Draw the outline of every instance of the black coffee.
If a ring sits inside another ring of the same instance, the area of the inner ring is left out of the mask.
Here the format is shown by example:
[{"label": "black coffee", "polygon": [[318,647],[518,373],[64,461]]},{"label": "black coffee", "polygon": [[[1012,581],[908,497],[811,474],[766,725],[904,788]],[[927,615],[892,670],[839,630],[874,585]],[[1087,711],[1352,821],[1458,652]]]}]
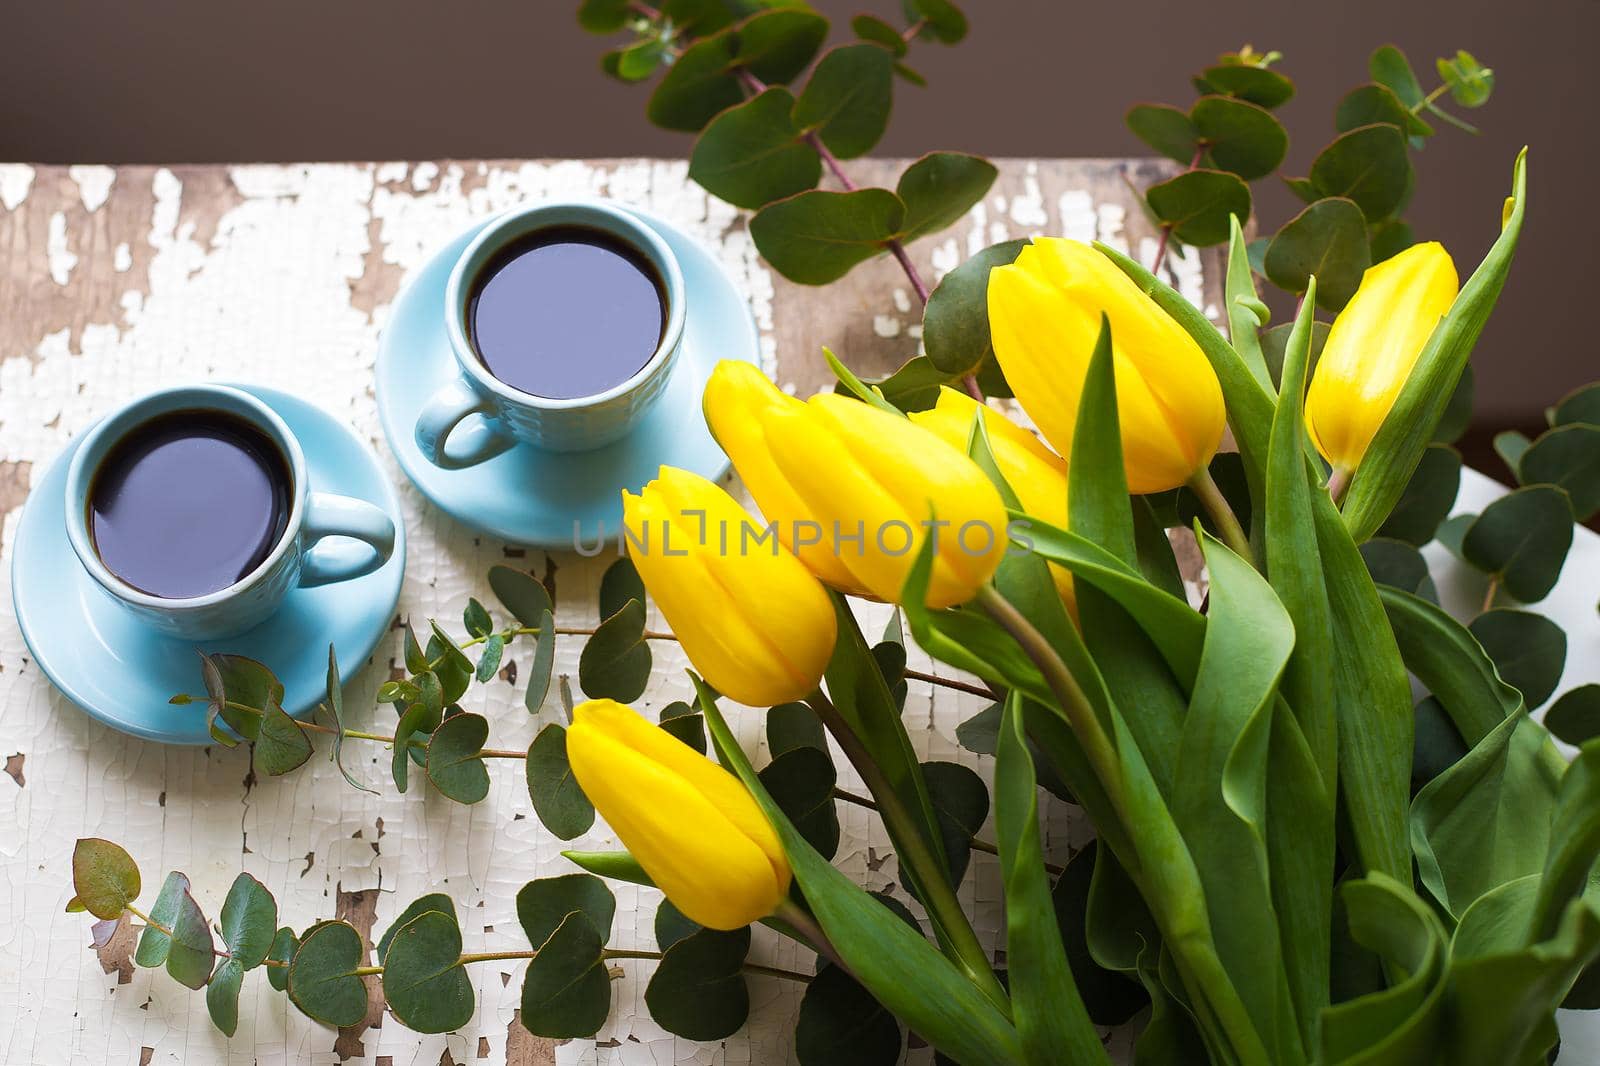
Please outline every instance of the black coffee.
[{"label": "black coffee", "polygon": [[547,398],[570,399],[598,394],[629,379],[649,361],[662,340],[666,318],[665,290],[652,264],[640,252],[611,235],[589,227],[561,226],[538,230],[507,245],[481,269],[472,286],[468,317],[471,341],[481,361],[496,378],[525,393]]},{"label": "black coffee", "polygon": [[205,595],[229,586],[259,567],[283,536],[293,506],[292,481],[287,461],[273,441],[249,422],[219,411],[191,410],[162,415],[131,430],[112,446],[93,477],[88,504],[89,525],[96,553],[111,573],[138,590],[167,599]]}]

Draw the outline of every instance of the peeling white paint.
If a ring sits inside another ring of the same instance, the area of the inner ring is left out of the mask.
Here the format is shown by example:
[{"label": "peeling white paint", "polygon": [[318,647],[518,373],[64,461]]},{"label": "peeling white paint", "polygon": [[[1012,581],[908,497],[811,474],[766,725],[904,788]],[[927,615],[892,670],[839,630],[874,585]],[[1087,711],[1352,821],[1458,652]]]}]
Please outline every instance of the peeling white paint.
[{"label": "peeling white paint", "polygon": [[120,273],[128,271],[132,265],[132,258],[130,248],[127,242],[119,242],[113,252],[113,269]]},{"label": "peeling white paint", "polygon": [[14,210],[25,201],[35,176],[35,169],[28,164],[10,163],[0,165],[0,204],[8,211]]},{"label": "peeling white paint", "polygon": [[1072,239],[1088,242],[1096,239],[1098,221],[1093,200],[1086,190],[1069,190],[1062,193],[1058,200],[1058,211],[1061,221],[1061,234]]},{"label": "peeling white paint", "polygon": [[81,200],[87,212],[93,215],[107,200],[116,177],[116,172],[112,167],[101,165],[76,165],[68,167],[68,175],[78,187]]},{"label": "peeling white paint", "polygon": [[879,314],[874,317],[873,324],[874,334],[885,339],[899,336],[902,331],[902,325],[900,319],[892,315]]},{"label": "peeling white paint", "polygon": [[48,223],[46,251],[49,269],[52,279],[57,285],[64,286],[69,283],[71,272],[78,262],[78,256],[68,248],[66,218],[63,212],[57,211],[52,214]]},{"label": "peeling white paint", "polygon": [[426,161],[416,165],[412,175],[412,186],[415,191],[420,192],[426,191],[438,176],[439,170],[437,164],[431,161]]},{"label": "peeling white paint", "polygon": [[897,287],[893,289],[892,298],[895,309],[902,314],[908,313],[911,308],[910,296],[904,288]]},{"label": "peeling white paint", "polygon": [[1037,163],[1029,163],[1024,175],[1024,191],[1012,198],[1009,214],[1013,223],[1031,236],[1041,233],[1048,224],[1049,220],[1037,175]]}]

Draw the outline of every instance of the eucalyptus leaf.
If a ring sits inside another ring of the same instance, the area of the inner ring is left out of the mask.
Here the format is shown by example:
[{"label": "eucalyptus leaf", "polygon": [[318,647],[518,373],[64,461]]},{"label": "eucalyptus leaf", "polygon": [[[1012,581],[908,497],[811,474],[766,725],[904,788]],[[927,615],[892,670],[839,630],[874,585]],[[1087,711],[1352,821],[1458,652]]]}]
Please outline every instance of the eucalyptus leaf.
[{"label": "eucalyptus leaf", "polygon": [[1529,485],[1491,502],[1468,528],[1462,542],[1462,555],[1472,565],[1498,579],[1509,594],[1525,604],[1543,599],[1556,584],[1573,539],[1572,513],[1565,492],[1550,485]]},{"label": "eucalyptus leaf", "polygon": [[860,14],[851,19],[851,29],[860,39],[869,41],[889,50],[896,59],[902,57],[908,52],[908,46],[900,31],[882,19],[868,14]]},{"label": "eucalyptus leaf", "polygon": [[638,600],[641,604],[646,602],[646,589],[634,563],[624,556],[608,566],[601,578],[598,595],[600,618],[609,618],[624,608],[630,600]]},{"label": "eucalyptus leaf", "polygon": [[385,963],[390,946],[398,932],[411,921],[422,914],[432,911],[440,912],[456,920],[456,911],[453,899],[445,893],[430,893],[419,897],[408,904],[389,926],[376,945],[374,950],[379,964]]},{"label": "eucalyptus leaf", "polygon": [[1012,263],[1029,241],[1013,240],[990,246],[970,257],[944,276],[930,295],[924,314],[924,342],[928,362],[941,373],[957,376],[971,372],[994,356],[987,309],[987,286],[990,272],[994,267]]},{"label": "eucalyptus leaf", "polygon": [[1238,63],[1230,63],[1207,68],[1200,76],[1210,90],[1238,98],[1268,109],[1277,108],[1292,98],[1296,89],[1289,78],[1269,68]]},{"label": "eucalyptus leaf", "polygon": [[608,698],[627,703],[642,695],[649,680],[652,656],[644,635],[646,615],[643,604],[634,598],[604,621],[584,645],[579,660],[579,684],[589,698]]},{"label": "eucalyptus leaf", "polygon": [[1267,249],[1264,264],[1267,276],[1274,284],[1291,292],[1305,292],[1310,276],[1317,278],[1317,305],[1332,311],[1341,310],[1354,293],[1371,260],[1366,223],[1358,206],[1350,199],[1331,197],[1313,203],[1291,220],[1274,236]]},{"label": "eucalyptus leaf", "polygon": [[631,6],[624,0],[583,0],[578,11],[578,23],[588,32],[603,35],[613,34],[622,30],[633,13]]},{"label": "eucalyptus leaf", "polygon": [[268,957],[272,962],[280,964],[267,967],[266,972],[270,987],[279,992],[287,991],[288,964],[299,947],[299,938],[290,927],[285,926],[278,929],[271,946]]},{"label": "eucalyptus leaf", "polygon": [[306,731],[275,702],[268,702],[261,716],[259,730],[254,744],[253,765],[258,772],[272,777],[287,774],[305,763],[314,750]]},{"label": "eucalyptus leaf", "polygon": [[256,739],[260,717],[226,704],[230,703],[251,708],[264,708],[270,701],[281,706],[284,696],[283,685],[268,667],[256,660],[242,656],[224,653],[202,654],[203,673],[213,713],[227,723],[237,735],[247,740]]},{"label": "eucalyptus leaf", "polygon": [[738,40],[737,56],[738,64],[745,67],[759,80],[770,85],[789,83],[809,65],[826,38],[829,26],[827,19],[801,4],[786,5],[753,14],[735,27]]},{"label": "eucalyptus leaf", "polygon": [[223,959],[215,969],[205,985],[205,996],[208,1013],[213,1023],[225,1036],[232,1037],[236,1034],[238,1018],[238,1001],[244,974],[242,966],[235,959]]},{"label": "eucalyptus leaf", "polygon": [[1130,109],[1125,120],[1130,130],[1147,145],[1163,156],[1186,165],[1192,161],[1200,141],[1200,135],[1189,115],[1178,108],[1162,104],[1139,104]]},{"label": "eucalyptus leaf", "polygon": [[260,966],[266,958],[274,940],[277,908],[274,898],[261,882],[249,874],[241,872],[235,879],[224,901],[220,915],[220,933],[227,951],[243,972]]},{"label": "eucalyptus leaf", "polygon": [[1515,480],[1520,484],[1522,480],[1519,471],[1521,458],[1533,442],[1523,433],[1516,431],[1503,431],[1494,435],[1492,442],[1493,449],[1511,472]]},{"label": "eucalyptus leaf", "polygon": [[463,625],[471,637],[487,637],[493,630],[492,620],[486,608],[475,598],[469,598],[468,603],[463,613]]},{"label": "eucalyptus leaf", "polygon": [[354,777],[342,761],[342,746],[346,736],[346,728],[344,718],[343,692],[334,644],[330,643],[328,651],[328,665],[326,679],[325,701],[318,709],[326,709],[332,719],[335,732],[330,748],[330,757],[347,783],[361,791],[377,794],[377,790],[363,784]]},{"label": "eucalyptus leaf", "polygon": [[490,781],[481,753],[489,732],[488,720],[480,715],[463,713],[447,717],[434,732],[428,743],[425,773],[436,789],[451,800],[466,804],[476,803],[487,797]]},{"label": "eucalyptus leaf", "polygon": [[645,112],[650,122],[666,129],[693,132],[700,130],[718,113],[739,103],[744,93],[734,72],[737,38],[731,33],[719,33],[691,44],[675,60],[649,98]]},{"label": "eucalyptus leaf", "polygon": [[955,152],[934,152],[919,158],[903,172],[897,184],[896,192],[906,209],[900,238],[908,242],[944,229],[958,220],[983,198],[999,174],[997,168],[986,159]]},{"label": "eucalyptus leaf", "polygon": [[836,781],[836,771],[825,749],[811,746],[799,746],[775,756],[758,774],[774,800],[785,812],[808,842],[825,858],[832,858],[839,844],[840,830],[833,794]]},{"label": "eucalyptus leaf", "polygon": [[97,918],[110,921],[119,918],[141,892],[140,871],[131,856],[119,845],[100,838],[82,838],[75,843],[72,858],[72,876],[76,902]]},{"label": "eucalyptus leaf", "polygon": [[654,932],[658,947],[664,952],[681,940],[705,928],[688,918],[668,899],[664,899],[658,904],[653,920]]},{"label": "eucalyptus leaf", "polygon": [[1354,202],[1369,222],[1377,222],[1390,216],[1402,205],[1411,183],[1412,175],[1405,137],[1397,128],[1386,123],[1376,123],[1346,131],[1321,151],[1312,164],[1310,180],[1324,197],[1343,197]]},{"label": "eucalyptus leaf", "polygon": [[1274,172],[1282,162],[1288,148],[1288,136],[1280,122],[1265,108],[1242,99],[1219,95],[1206,95],[1191,107],[1190,118],[1205,145],[1213,166],[1250,181]]},{"label": "eucalyptus leaf", "polygon": [[486,683],[492,679],[499,669],[503,656],[506,641],[500,634],[495,634],[486,640],[474,674],[480,683]]},{"label": "eucalyptus leaf", "polygon": [[1426,561],[1416,547],[1404,541],[1379,536],[1360,545],[1361,554],[1375,583],[1400,589],[1436,603],[1438,599],[1437,590],[1430,576]]},{"label": "eucalyptus leaf", "polygon": [[909,21],[925,23],[919,36],[926,36],[946,45],[958,44],[966,35],[969,26],[966,17],[956,5],[947,0],[902,0],[902,5]]},{"label": "eucalyptus leaf", "polygon": [[1483,66],[1469,53],[1459,49],[1454,57],[1437,59],[1436,68],[1443,82],[1449,86],[1452,98],[1456,103],[1469,108],[1480,107],[1488,101],[1494,86],[1494,73]]},{"label": "eucalyptus leaf", "polygon": [[828,749],[824,727],[814,711],[807,704],[795,702],[772,707],[766,717],[766,734],[771,755],[775,759],[788,752],[803,747],[815,748],[826,753]]},{"label": "eucalyptus leaf", "polygon": [[729,1037],[743,1025],[749,1013],[749,991],[742,969],[752,938],[748,927],[730,932],[702,929],[679,940],[668,947],[645,989],[645,1001],[652,1018],[668,1031],[690,1040],[713,1041]]},{"label": "eucalyptus leaf", "polygon": [[800,284],[823,285],[838,279],[859,263],[882,252],[903,227],[906,209],[899,197],[885,189],[868,188],[845,192],[810,190],[763,207],[750,221],[750,234],[763,257],[785,277]]},{"label": "eucalyptus leaf", "polygon": [[590,873],[575,873],[528,881],[517,894],[516,905],[518,919],[531,946],[537,948],[543,946],[569,916],[576,913],[586,918],[602,943],[610,940],[616,904],[614,896],[603,880]]},{"label": "eucalyptus leaf", "polygon": [[856,43],[834,47],[821,58],[799,98],[793,105],[793,123],[803,131],[815,133],[837,158],[848,159],[865,154],[876,145],[886,129],[892,103],[893,55],[877,43]]},{"label": "eucalyptus leaf", "polygon": [[1448,515],[1459,493],[1462,462],[1460,454],[1447,444],[1429,444],[1417,468],[1396,505],[1379,529],[1378,536],[1396,539],[1420,547],[1433,540],[1440,525]]},{"label": "eucalyptus leaf", "polygon": [[202,989],[211,976],[216,962],[215,945],[207,919],[186,887],[176,895],[176,909],[171,921],[171,936],[166,959],[166,972],[181,984],[193,990]]},{"label": "eucalyptus leaf", "polygon": [[821,176],[821,159],[815,150],[801,139],[801,130],[790,116],[796,101],[788,89],[774,87],[717,115],[703,131],[691,152],[689,176],[709,192],[739,207],[755,208],[814,187]]},{"label": "eucalyptus leaf", "polygon": [[592,1036],[604,1023],[610,1011],[610,985],[603,954],[604,946],[590,919],[579,912],[569,913],[545,941],[528,967],[522,989],[520,1017],[524,1026],[534,1035],[559,1040]]},{"label": "eucalyptus leaf", "polygon": [[952,883],[959,883],[964,875],[970,858],[970,841],[981,829],[989,813],[989,793],[981,777],[969,768],[954,762],[931,761],[922,763],[922,772],[927,784],[929,796],[939,820]]},{"label": "eucalyptus leaf", "polygon": [[462,1028],[472,1019],[476,1004],[472,982],[460,964],[462,939],[453,911],[448,914],[433,910],[414,917],[395,933],[385,958],[382,985],[388,1007],[405,1027],[421,1033],[446,1033]]},{"label": "eucalyptus leaf", "polygon": [[1431,136],[1434,132],[1430,126],[1411,111],[1388,86],[1376,83],[1356,87],[1341,100],[1336,110],[1335,127],[1341,133],[1364,126],[1380,123],[1392,125],[1414,140]]},{"label": "eucalyptus leaf", "polygon": [[1389,88],[1407,109],[1420,108],[1425,98],[1425,94],[1405,54],[1395,45],[1384,45],[1375,50],[1370,57],[1368,66],[1369,72],[1374,81]]},{"label": "eucalyptus leaf", "polygon": [[896,1018],[845,971],[833,964],[824,964],[808,984],[801,1001],[795,1032],[795,1053],[802,1066],[892,1066],[899,1061],[904,1039]]},{"label": "eucalyptus leaf", "polygon": [[1238,176],[1218,170],[1192,169],[1153,186],[1147,192],[1148,204],[1165,225],[1170,226],[1173,236],[1185,243],[1200,246],[1222,243],[1229,238],[1231,216],[1248,218],[1251,208],[1251,195],[1248,187]]},{"label": "eucalyptus leaf", "polygon": [[1534,441],[1521,456],[1517,469],[1522,483],[1549,483],[1561,488],[1567,495],[1577,521],[1587,521],[1600,507],[1600,427],[1582,422],[1555,427]]},{"label": "eucalyptus leaf", "polygon": [[1588,683],[1565,692],[1547,709],[1542,723],[1560,740],[1573,745],[1581,745],[1600,735],[1600,684]]},{"label": "eucalyptus leaf", "polygon": [[[540,625],[542,616],[552,610],[550,596],[542,583],[526,572],[502,565],[495,565],[488,571],[488,583],[503,606],[525,627],[535,627]],[[408,658],[408,667],[413,673],[418,672],[410,663]]]},{"label": "eucalyptus leaf", "polygon": [[181,898],[189,892],[190,883],[186,875],[176,870],[168,874],[148,913],[151,920],[142,931],[134,955],[134,963],[140,967],[155,968],[163,966],[168,958],[171,942],[170,934],[178,913]]},{"label": "eucalyptus leaf", "polygon": [[663,708],[659,720],[662,729],[702,754],[706,754],[707,746],[703,720],[700,714],[686,703],[678,701]]},{"label": "eucalyptus leaf", "polygon": [[571,840],[588,831],[594,823],[596,810],[583,793],[570,766],[566,748],[566,729],[558,724],[548,724],[541,730],[529,748],[526,763],[526,777],[531,801],[542,824],[561,840]]},{"label": "eucalyptus leaf", "polygon": [[1550,421],[1553,426],[1561,426],[1577,423],[1600,425],[1600,383],[1593,383],[1581,387],[1566,395],[1550,412]]},{"label": "eucalyptus leaf", "polygon": [[549,690],[554,663],[556,631],[553,614],[545,609],[539,621],[534,653],[527,676],[524,703],[530,713],[537,713],[542,707]]},{"label": "eucalyptus leaf", "polygon": [[1566,662],[1567,638],[1561,627],[1545,616],[1531,612],[1502,608],[1497,608],[1481,614],[1470,622],[1469,630],[1491,659],[1501,679],[1521,692],[1526,706],[1531,709],[1541,706],[1556,689]]}]

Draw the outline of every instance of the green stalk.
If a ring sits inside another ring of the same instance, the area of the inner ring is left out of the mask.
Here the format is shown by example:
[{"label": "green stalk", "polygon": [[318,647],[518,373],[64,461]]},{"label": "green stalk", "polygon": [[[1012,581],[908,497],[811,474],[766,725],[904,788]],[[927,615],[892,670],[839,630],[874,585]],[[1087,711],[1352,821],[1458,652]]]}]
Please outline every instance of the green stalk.
[{"label": "green stalk", "polygon": [[1216,528],[1220,537],[1230,550],[1247,561],[1254,563],[1254,558],[1248,538],[1231,507],[1207,468],[1202,467],[1189,480],[1188,485],[1196,494]]}]

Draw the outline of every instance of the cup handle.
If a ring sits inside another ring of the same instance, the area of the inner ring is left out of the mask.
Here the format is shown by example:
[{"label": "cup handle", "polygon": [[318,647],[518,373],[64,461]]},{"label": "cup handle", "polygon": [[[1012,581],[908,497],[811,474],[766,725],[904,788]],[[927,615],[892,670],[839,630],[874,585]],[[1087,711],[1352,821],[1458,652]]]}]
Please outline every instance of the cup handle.
[{"label": "cup handle", "polygon": [[372,503],[346,496],[311,492],[302,528],[307,545],[314,545],[326,537],[344,537],[363,542],[373,550],[368,551],[354,545],[319,545],[305,553],[303,560],[300,587],[313,587],[363,576],[377,569],[388,561],[393,551],[396,527],[388,514]]},{"label": "cup handle", "polygon": [[[434,465],[447,470],[463,469],[487,461],[512,447],[516,442],[500,425],[493,412],[492,403],[472,389],[464,379],[459,376],[433,394],[424,407],[415,426],[414,439],[423,456]],[[452,433],[463,421],[475,414],[482,417],[457,434],[458,448],[446,449]]]}]

